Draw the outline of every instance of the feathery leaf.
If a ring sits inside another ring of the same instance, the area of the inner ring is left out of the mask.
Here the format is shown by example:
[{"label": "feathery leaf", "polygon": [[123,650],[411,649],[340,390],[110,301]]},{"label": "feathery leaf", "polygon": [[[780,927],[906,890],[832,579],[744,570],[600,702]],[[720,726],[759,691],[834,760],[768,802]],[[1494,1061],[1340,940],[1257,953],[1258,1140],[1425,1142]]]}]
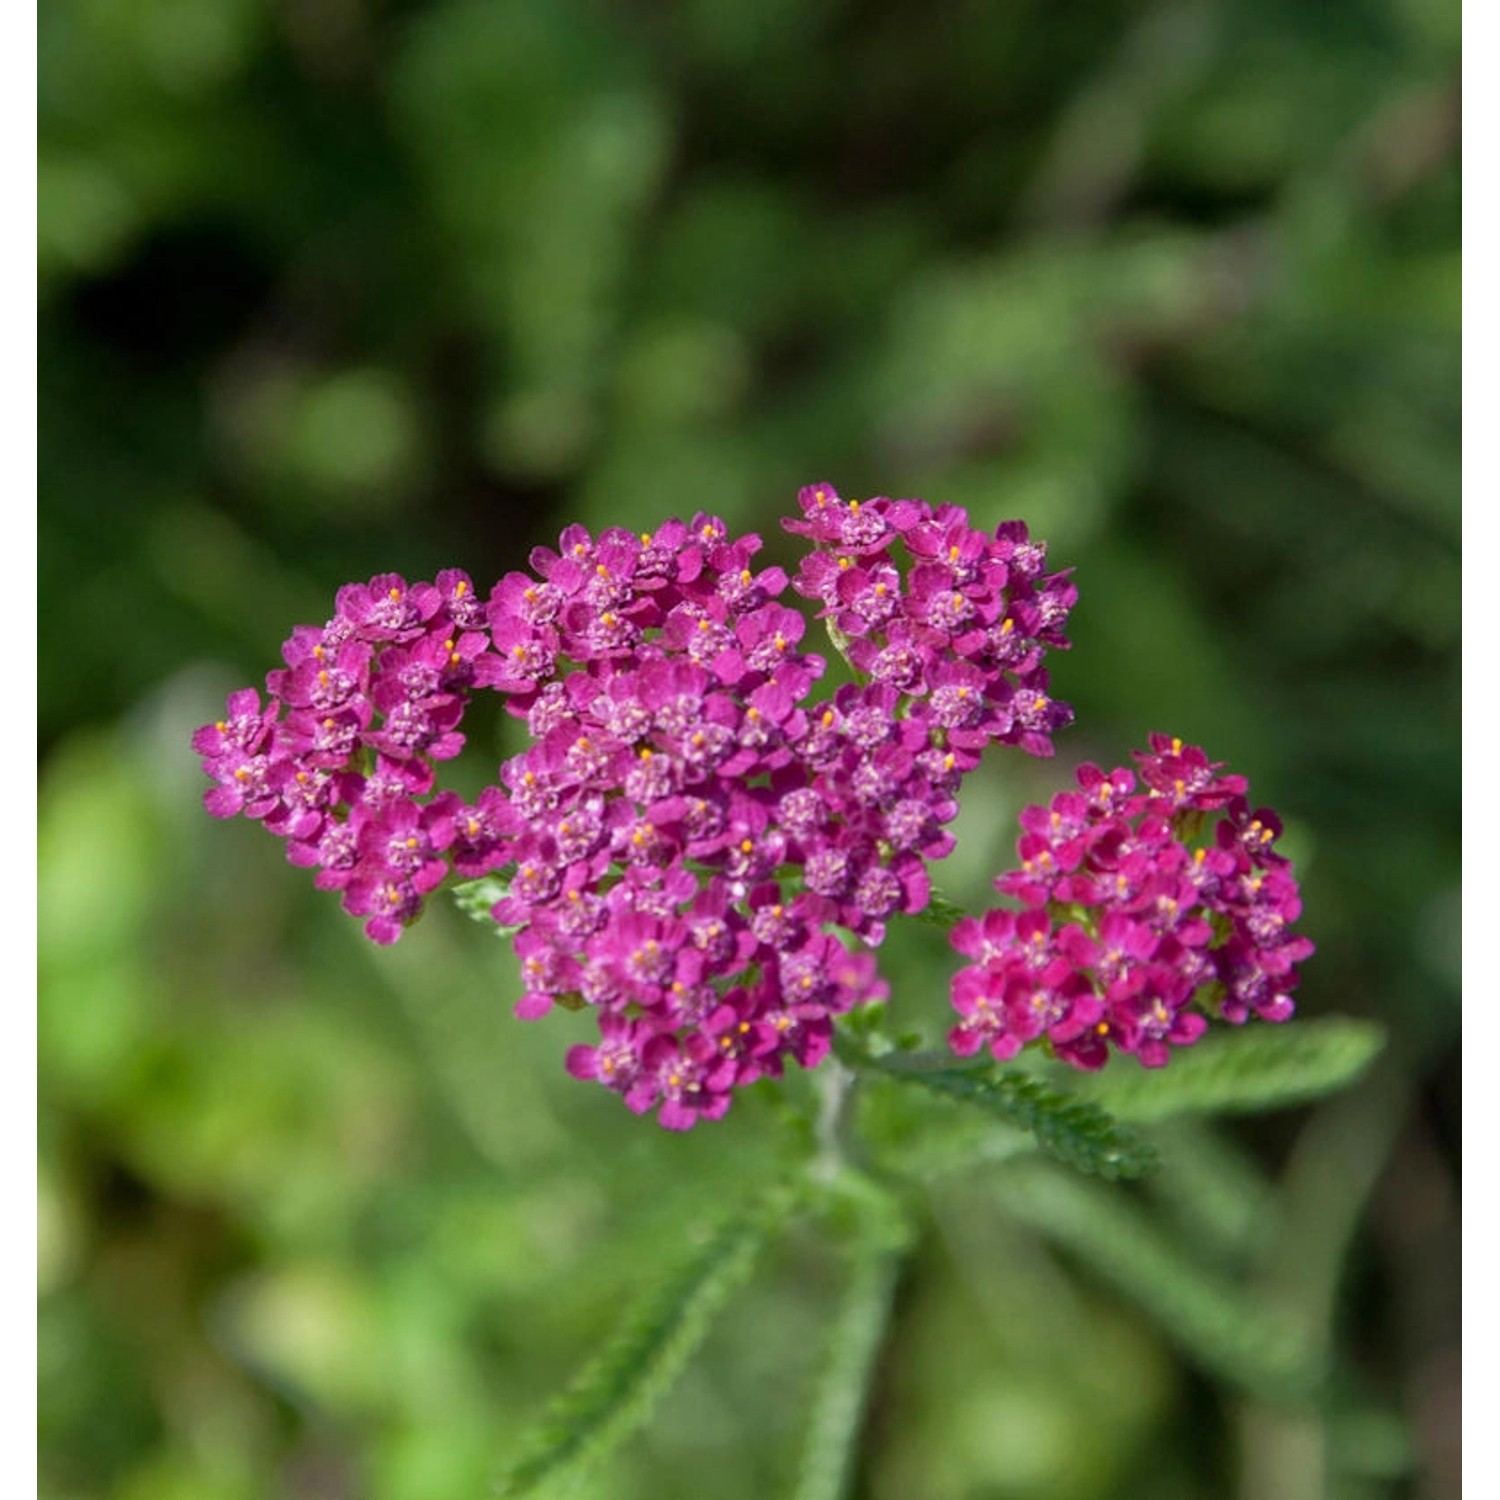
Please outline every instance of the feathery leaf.
[{"label": "feathery leaf", "polygon": [[507,883],[492,874],[460,883],[451,888],[451,894],[457,907],[474,921],[487,925],[499,935],[508,936],[519,929],[513,927],[504,927],[495,923],[491,913],[492,908],[509,894]]},{"label": "feathery leaf", "polygon": [[727,1219],[662,1283],[649,1290],[627,1314],[621,1326],[569,1388],[550,1407],[499,1484],[499,1495],[516,1498],[533,1493],[540,1484],[599,1461],[642,1425],[707,1336],[715,1316],[748,1277],[759,1253],[796,1202],[793,1192],[779,1188],[751,1210]]},{"label": "feathery leaf", "polygon": [[965,910],[934,890],[930,893],[928,903],[922,910],[912,914],[914,920],[939,928],[945,931],[951,931],[966,914]]},{"label": "feathery leaf", "polygon": [[1185,1258],[1175,1241],[1129,1200],[1038,1164],[1019,1164],[1004,1173],[1003,1200],[1007,1213],[1040,1231],[1095,1270],[1120,1291],[1140,1304],[1190,1359],[1275,1403],[1296,1403],[1316,1396],[1323,1374],[1317,1354],[1288,1313],[1253,1300],[1237,1288]]},{"label": "feathery leaf", "polygon": [[1375,1022],[1343,1018],[1275,1025],[1252,1023],[1243,1029],[1216,1032],[1174,1055],[1166,1069],[1150,1070],[1125,1067],[1123,1058],[1108,1070],[1079,1081],[1075,1095],[1100,1104],[1121,1118],[1140,1122],[1162,1120],[1179,1114],[1246,1113],[1271,1109],[1315,1098],[1349,1084],[1365,1070],[1384,1044],[1385,1030]]},{"label": "feathery leaf", "polygon": [[933,1065],[930,1058],[894,1053],[877,1055],[844,1038],[835,1043],[845,1061],[857,1069],[874,1070],[939,1095],[981,1107],[1007,1124],[1030,1132],[1045,1152],[1082,1170],[1115,1180],[1142,1177],[1155,1168],[1157,1157],[1152,1147],[1118,1123],[1098,1105],[1055,1090],[1035,1076],[1014,1070],[999,1073]]}]

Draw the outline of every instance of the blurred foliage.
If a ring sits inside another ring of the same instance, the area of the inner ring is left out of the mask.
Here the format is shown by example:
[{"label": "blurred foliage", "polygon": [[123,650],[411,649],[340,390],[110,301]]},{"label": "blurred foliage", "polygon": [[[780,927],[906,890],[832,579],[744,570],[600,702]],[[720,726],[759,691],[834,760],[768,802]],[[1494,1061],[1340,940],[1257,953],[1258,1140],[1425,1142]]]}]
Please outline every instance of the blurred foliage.
[{"label": "blurred foliage", "polygon": [[[1013,839],[1014,813],[1086,757],[1115,765],[1154,728],[1202,741],[1288,816],[1315,940],[1303,1008],[1377,1019],[1393,1037],[1386,1058],[1348,1098],[1250,1126],[1153,1130],[1166,1165],[1143,1193],[1050,1177],[972,1120],[892,1148],[946,1167],[894,1290],[806,1230],[768,1256],[600,1496],[786,1493],[825,1359],[809,1329],[860,1321],[859,1276],[895,1307],[854,1487],[874,1500],[1448,1497],[1457,1493],[1459,163],[1457,0],[1091,0],[913,7],[888,0],[603,5],[593,0],[58,0],[39,11],[41,344],[40,1401],[43,1493],[58,1500],[230,1500],[267,1495],[415,1500],[485,1494],[542,1403],[597,1347],[624,1294],[677,1263],[692,1234],[769,1173],[782,1105],[752,1096],[722,1124],[671,1138],[561,1074],[573,1018],[516,1024],[510,955],[444,910],[382,954],[257,829],[206,820],[187,737],[349,578],[458,564],[492,578],[569,521],[639,524],[703,507],[769,537],[801,482],[961,502],[987,524],[1022,515],[1078,575],[1075,648],[1055,676],[1079,716],[1056,765],[988,765],[969,791],[945,894],[976,905]],[[1334,1381],[1319,1406],[1286,1410],[1239,1393],[1191,1351],[1232,1289],[1301,1331]],[[897,1022],[936,1040],[945,1023],[943,938],[918,928],[887,945]],[[1135,1309],[1179,1262],[1204,1283],[1200,1321],[1161,1331]],[[1076,1197],[1109,1193],[1121,1233],[1097,1245]],[[1173,1228],[1159,1258],[1140,1218],[1144,1201]]]}]

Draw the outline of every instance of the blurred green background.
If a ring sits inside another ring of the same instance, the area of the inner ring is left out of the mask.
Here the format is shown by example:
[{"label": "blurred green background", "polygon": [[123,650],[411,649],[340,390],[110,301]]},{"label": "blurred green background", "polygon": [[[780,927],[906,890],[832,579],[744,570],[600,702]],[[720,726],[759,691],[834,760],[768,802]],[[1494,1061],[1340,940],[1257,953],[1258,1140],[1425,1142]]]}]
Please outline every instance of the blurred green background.
[{"label": "blurred green background", "polygon": [[[561,1073],[586,1018],[518,1024],[510,953],[445,909],[382,952],[255,826],[205,818],[188,733],[271,666],[293,622],[324,620],[337,585],[388,568],[416,579],[455,564],[488,581],[575,518],[595,527],[705,509],[772,536],[802,482],[962,503],[985,525],[1020,515],[1078,577],[1075,648],[1054,670],[1079,719],[1050,765],[1000,758],[971,786],[945,891],[976,905],[1009,852],[1017,805],[1049,794],[1080,758],[1117,764],[1155,728],[1204,743],[1287,815],[1318,951],[1301,990],[1304,1013],[1375,1016],[1393,1036],[1383,1066],[1343,1099],[1196,1140],[1161,1187],[1189,1217],[1230,1186],[1225,1268],[1300,1310],[1337,1351],[1340,1403],[1320,1417],[1282,1413],[1205,1374],[1106,1286],[1004,1217],[1000,1181],[974,1169],[934,1191],[882,1358],[856,1492],[873,1500],[1285,1500],[1458,1494],[1459,7],[1456,0],[911,3],[907,0],[282,0],[58,0],[40,10],[41,560],[40,1444],[44,1494],[57,1500],[435,1500],[483,1494],[542,1397],[577,1367],[633,1288],[765,1162],[776,1102],[750,1096],[720,1125],[673,1138]],[[815,1234],[800,1233],[761,1269],[649,1432],[627,1446],[598,1495],[752,1500],[784,1488],[815,1325],[840,1272]],[[894,936],[887,947],[898,1018],[936,1039],[947,1023],[942,949]]]}]

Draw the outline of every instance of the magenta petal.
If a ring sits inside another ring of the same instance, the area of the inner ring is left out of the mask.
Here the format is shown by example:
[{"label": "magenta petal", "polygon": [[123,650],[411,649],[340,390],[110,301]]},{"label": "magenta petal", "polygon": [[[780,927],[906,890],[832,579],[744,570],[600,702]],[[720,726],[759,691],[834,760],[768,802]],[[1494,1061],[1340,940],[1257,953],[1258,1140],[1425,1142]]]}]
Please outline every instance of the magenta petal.
[{"label": "magenta petal", "polygon": [[203,794],[203,800],[206,810],[215,817],[226,818],[236,815],[243,805],[243,799],[238,792],[226,785],[212,788]]},{"label": "magenta petal", "polygon": [[663,1103],[658,1115],[658,1123],[666,1129],[674,1131],[687,1131],[695,1125],[697,1117],[696,1112],[684,1106],[678,1099],[668,1099]]},{"label": "magenta petal", "polygon": [[569,1048],[565,1060],[566,1071],[575,1078],[586,1081],[598,1078],[597,1051],[594,1047],[579,1044]]},{"label": "magenta petal", "polygon": [[982,1039],[979,1033],[963,1026],[955,1026],[948,1034],[948,1045],[955,1054],[961,1057],[969,1057],[978,1052],[982,1044]]}]

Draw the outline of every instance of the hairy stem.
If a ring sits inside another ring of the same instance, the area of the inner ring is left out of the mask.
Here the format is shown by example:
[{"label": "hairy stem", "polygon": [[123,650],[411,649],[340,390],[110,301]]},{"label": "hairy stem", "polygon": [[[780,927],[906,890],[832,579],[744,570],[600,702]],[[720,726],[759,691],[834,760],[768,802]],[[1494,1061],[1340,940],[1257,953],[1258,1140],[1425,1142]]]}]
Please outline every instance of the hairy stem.
[{"label": "hairy stem", "polygon": [[813,1394],[793,1500],[842,1500],[853,1477],[879,1352],[885,1340],[902,1260],[902,1251],[878,1235],[862,1238],[852,1247],[847,1278]]}]

